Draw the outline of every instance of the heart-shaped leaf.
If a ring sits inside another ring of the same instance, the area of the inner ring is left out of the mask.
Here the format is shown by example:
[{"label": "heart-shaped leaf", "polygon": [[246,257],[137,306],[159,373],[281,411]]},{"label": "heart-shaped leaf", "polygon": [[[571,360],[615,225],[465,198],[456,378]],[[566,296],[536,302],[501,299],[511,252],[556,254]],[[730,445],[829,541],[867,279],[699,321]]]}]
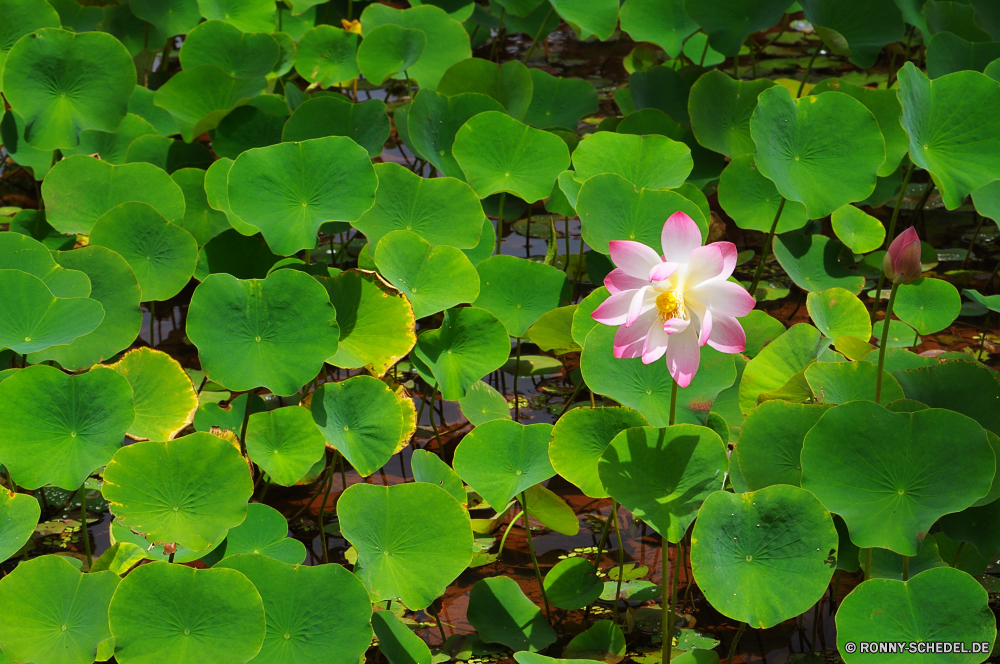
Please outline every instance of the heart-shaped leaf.
[{"label": "heart-shaped leaf", "polygon": [[126,163],[126,153],[132,142],[142,136],[156,134],[156,130],[151,123],[141,117],[130,112],[126,116],[119,127],[113,131],[86,130],[80,134],[80,144],[75,148],[61,150],[64,156],[97,154],[101,160],[114,165],[120,165]]},{"label": "heart-shaped leaf", "polygon": [[593,176],[605,173],[617,173],[638,188],[655,189],[675,188],[683,185],[693,166],[689,147],[665,136],[653,135],[642,136],[609,132],[599,132],[582,142],[573,153],[574,179],[583,184]]},{"label": "heart-shaped leaf", "polygon": [[417,94],[405,117],[409,142],[419,154],[423,156],[447,176],[464,180],[466,176],[453,155],[453,148],[457,132],[468,120],[478,114],[490,111],[503,112],[504,108],[500,102],[485,94],[471,92],[448,96],[425,88]]},{"label": "heart-shaped leaf", "polygon": [[761,404],[748,413],[739,433],[739,440],[734,452],[741,473],[749,489],[755,491],[775,484],[801,485],[801,468],[800,457],[804,438],[808,432],[831,406],[819,404],[797,404],[772,399]]},{"label": "heart-shaped leaf", "polygon": [[834,288],[842,288],[854,294],[860,293],[864,285],[864,277],[858,273],[848,270],[840,264],[839,260],[846,248],[837,241],[821,235],[808,235],[792,233],[775,237],[773,247],[774,255],[796,285],[809,292],[819,292]]},{"label": "heart-shaped leaf", "polygon": [[431,664],[432,660],[431,652],[427,644],[410,629],[399,617],[387,610],[374,612],[371,618],[371,624],[382,650],[390,664]]},{"label": "heart-shaped leaf", "polygon": [[[43,28],[59,28],[61,24],[61,17],[51,5],[43,0],[9,0],[5,5],[5,19],[0,29],[0,74],[2,74],[5,59],[8,52],[21,37]],[[0,91],[4,90],[0,83]]]},{"label": "heart-shaped leaf", "polygon": [[556,77],[541,69],[528,69],[534,86],[530,105],[523,119],[524,123],[540,129],[545,129],[557,127],[575,130],[582,117],[598,112],[598,104],[597,91],[589,81],[580,79]]},{"label": "heart-shaped leaf", "polygon": [[[292,406],[250,414],[245,442],[248,456],[278,484],[285,486],[292,486],[304,477],[313,465],[323,458],[325,449],[325,439],[317,427],[308,409],[296,406]],[[239,418],[242,422],[242,411]]]},{"label": "heart-shaped leaf", "polygon": [[448,69],[437,86],[437,92],[449,97],[465,93],[478,93],[491,97],[500,103],[511,117],[522,121],[532,99],[533,84],[529,69],[518,60],[511,60],[500,65],[480,58],[471,58],[458,62]]},{"label": "heart-shaped leaf", "polygon": [[359,103],[351,103],[347,98],[340,95],[329,94],[316,97],[306,101],[299,106],[285,124],[281,137],[282,141],[302,141],[330,136],[346,136],[366,149],[370,157],[376,157],[382,153],[383,146],[389,136],[391,129],[384,102],[378,98]]},{"label": "heart-shaped leaf", "polygon": [[831,220],[833,229],[838,239],[856,253],[865,253],[873,251],[883,246],[886,231],[881,221],[863,212],[853,205],[845,205],[833,212]]},{"label": "heart-shaped leaf", "polygon": [[619,11],[621,27],[635,42],[647,42],[655,44],[661,48],[673,59],[681,54],[685,42],[698,28],[698,24],[689,18],[685,10],[683,0],[625,0]]},{"label": "heart-shaped leaf", "polygon": [[358,67],[366,79],[377,85],[381,84],[391,76],[402,73],[406,76],[409,69],[419,61],[424,52],[427,40],[424,31],[417,29],[407,29],[395,24],[387,23],[376,28],[367,33],[357,52]]},{"label": "heart-shaped leaf", "polygon": [[191,380],[178,362],[166,353],[149,348],[140,348],[128,352],[116,363],[108,366],[126,379],[132,387],[135,412],[135,418],[127,433],[131,437],[138,439],[170,440],[192,422],[198,405],[198,398]]},{"label": "heart-shaped leaf", "polygon": [[14,493],[3,489],[0,493],[0,563],[14,555],[30,541],[31,536],[39,522],[40,508],[38,501],[28,494]]},{"label": "heart-shaped leaf", "polygon": [[820,35],[824,35],[824,31],[832,31],[845,41],[848,48],[851,62],[863,69],[872,68],[884,46],[903,39],[905,32],[902,12],[896,3],[884,3],[874,4],[860,0],[805,0],[802,4],[806,19],[817,28]]},{"label": "heart-shaped leaf", "polygon": [[[179,59],[184,70],[189,70],[204,64],[212,64],[221,69],[234,78],[249,79],[267,76],[271,72],[278,60],[281,51],[277,42],[271,35],[260,33],[245,33],[230,23],[218,20],[209,20],[183,32],[187,33],[179,54]],[[181,34],[168,31],[165,34]]]},{"label": "heart-shaped leaf", "polygon": [[168,111],[177,124],[184,140],[189,143],[206,131],[216,128],[221,120],[232,110],[264,92],[267,84],[265,77],[235,78],[214,64],[205,64],[176,73],[156,91],[155,100],[156,105]]},{"label": "heart-shaped leaf", "polygon": [[164,36],[185,35],[194,29],[201,21],[198,5],[195,0],[138,0],[130,5],[132,12],[139,18],[151,24]]},{"label": "heart-shaped leaf", "polygon": [[[734,158],[721,173],[718,189],[718,199],[721,207],[734,221],[739,228],[759,231],[765,233],[769,231],[779,210],[781,197],[774,183],[761,174],[756,164],[754,155],[748,154]],[[786,199],[776,230],[778,234],[801,229],[808,221],[808,216],[804,204]]]},{"label": "heart-shaped leaf", "polygon": [[355,33],[329,25],[318,25],[306,31],[297,45],[295,68],[297,73],[311,83],[318,84],[324,88],[348,82],[357,77],[359,72],[356,60],[360,37]]},{"label": "heart-shaped leaf", "polygon": [[496,255],[482,262],[477,268],[480,281],[480,293],[473,306],[484,309],[495,315],[504,324],[510,336],[523,337],[529,328],[544,314],[556,308],[564,301],[569,299],[568,294],[569,285],[564,274],[554,267],[512,256]]},{"label": "heart-shaped leaf", "polygon": [[961,298],[955,286],[946,281],[927,277],[919,279],[913,283],[899,286],[893,311],[900,319],[912,327],[920,334],[930,334],[941,331],[951,325],[960,314],[961,306]]},{"label": "heart-shaped leaf", "polygon": [[513,650],[535,652],[543,650],[556,641],[557,635],[545,619],[540,608],[531,601],[512,577],[498,576],[479,580],[470,591],[467,615],[469,621],[484,641],[503,644]]},{"label": "heart-shaped leaf", "polygon": [[750,130],[750,120],[757,106],[757,99],[760,93],[775,85],[770,79],[759,79],[752,81],[735,80],[720,70],[713,70],[698,78],[691,88],[689,103],[692,130],[699,143],[703,146],[732,158],[754,153],[756,149]]},{"label": "heart-shaped leaf", "polygon": [[598,467],[601,456],[618,433],[627,429],[648,426],[647,420],[639,413],[629,408],[574,408],[558,419],[552,432],[552,439],[549,445],[549,457],[553,467],[557,473],[579,487],[584,494],[593,498],[608,498],[607,490],[598,473]]},{"label": "heart-shaped leaf", "polygon": [[197,0],[201,15],[207,19],[215,19],[227,21],[244,32],[270,32],[275,29],[276,17],[276,9],[274,5],[266,0]]},{"label": "heart-shaped leaf", "polygon": [[547,424],[525,425],[509,420],[492,420],[476,428],[463,439],[455,451],[454,467],[459,476],[495,509],[500,511],[512,499],[528,488],[553,477],[555,473],[548,457],[548,444],[552,434],[552,426]]},{"label": "heart-shaped leaf", "polygon": [[206,171],[198,168],[183,168],[172,173],[171,178],[182,190],[185,200],[185,211],[184,216],[177,225],[190,233],[195,239],[199,247],[203,247],[213,238],[231,228],[225,214],[210,207],[207,200],[205,185],[205,179]]},{"label": "heart-shaped leaf", "polygon": [[[288,522],[276,509],[260,503],[249,503],[247,507],[246,519],[239,525],[229,530],[222,544],[202,559],[208,566],[215,567],[218,561],[224,560],[231,563],[234,557],[245,559],[249,556],[262,555],[285,564],[300,565],[307,555],[305,547],[299,540],[288,537]],[[220,567],[235,567],[230,564],[220,564]]]},{"label": "heart-shaped leaf", "polygon": [[771,27],[778,22],[791,3],[785,0],[685,0],[684,5],[688,16],[707,33],[712,48],[725,56],[736,56],[746,39],[751,33]]},{"label": "heart-shaped leaf", "polygon": [[817,328],[829,339],[836,339],[843,336],[851,336],[866,341],[871,337],[871,325],[868,313],[864,305],[854,293],[836,287],[820,292],[810,292],[807,297],[807,310]]}]

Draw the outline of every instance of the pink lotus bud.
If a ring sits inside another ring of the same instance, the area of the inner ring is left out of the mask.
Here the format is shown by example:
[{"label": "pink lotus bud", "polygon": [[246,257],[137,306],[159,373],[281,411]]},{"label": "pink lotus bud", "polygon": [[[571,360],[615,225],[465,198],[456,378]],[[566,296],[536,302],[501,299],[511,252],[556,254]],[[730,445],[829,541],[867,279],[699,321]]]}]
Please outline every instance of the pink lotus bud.
[{"label": "pink lotus bud", "polygon": [[896,284],[909,284],[921,277],[922,271],[921,260],[921,244],[918,236],[914,228],[910,227],[892,241],[883,260],[883,271],[886,277]]}]

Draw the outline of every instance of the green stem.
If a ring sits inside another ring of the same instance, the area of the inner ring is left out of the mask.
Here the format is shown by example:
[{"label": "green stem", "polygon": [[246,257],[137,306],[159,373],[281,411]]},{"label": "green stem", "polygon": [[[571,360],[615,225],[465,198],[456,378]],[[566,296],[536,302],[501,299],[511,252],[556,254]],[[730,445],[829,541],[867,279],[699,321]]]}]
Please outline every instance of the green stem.
[{"label": "green stem", "polygon": [[497,36],[492,45],[489,60],[493,61],[496,55],[498,46],[504,32],[504,21],[506,8],[502,7],[499,20]]},{"label": "green stem", "polygon": [[565,235],[564,240],[566,256],[564,266],[564,273],[568,272],[569,268],[571,251],[570,240],[570,224],[568,216],[564,216]]},{"label": "green stem", "polygon": [[503,228],[504,206],[505,203],[506,191],[500,193],[498,219],[496,233],[497,231],[496,244],[496,255],[500,255],[501,253],[502,234]]},{"label": "green stem", "polygon": [[820,41],[813,53],[806,70],[797,92],[796,98],[801,98],[805,85],[810,74],[815,61],[823,45],[822,41]]},{"label": "green stem", "polygon": [[348,0],[348,21],[353,20],[353,4],[354,0]]},{"label": "green stem", "polygon": [[434,618],[439,631],[442,638],[443,643],[447,640],[440,617],[438,613],[433,613]]},{"label": "green stem", "polygon": [[544,264],[549,265],[553,265],[558,252],[557,232],[555,227],[554,216],[549,215],[549,240],[544,260]]},{"label": "green stem", "polygon": [[751,296],[755,297],[756,290],[761,278],[768,254],[769,248],[772,242],[786,199],[782,196],[778,209],[771,226],[766,236],[762,247],[760,260],[749,290]]},{"label": "green stem", "polygon": [[246,456],[246,444],[245,439],[251,411],[252,396],[253,396],[252,392],[247,392],[247,400],[245,405],[245,409],[242,422],[239,440],[242,454]]},{"label": "green stem", "polygon": [[525,56],[523,62],[527,63],[532,55],[549,19],[555,10],[554,6],[542,22],[532,41],[531,45]]},{"label": "green stem", "polygon": [[736,651],[737,646],[747,625],[746,623],[741,623],[739,628],[731,644],[725,664],[731,664]]},{"label": "green stem", "polygon": [[902,579],[905,583],[909,578],[909,556],[903,555],[903,562]]},{"label": "green stem", "polygon": [[322,503],[321,503],[318,516],[318,522],[323,552],[323,560],[324,564],[329,564],[329,549],[325,531],[324,520],[325,509],[333,484],[333,477],[331,472],[329,479]]},{"label": "green stem", "polygon": [[662,552],[662,564],[664,569],[662,573],[661,606],[661,629],[663,641],[662,648],[662,661],[669,662],[672,656],[672,641],[675,622],[675,612],[677,601],[678,571],[682,563],[679,547],[675,547],[675,557],[672,574],[672,580],[670,584],[670,600],[668,605],[667,598],[667,592],[666,565],[668,560],[669,544],[666,536],[662,536],[661,542]]},{"label": "green stem", "polygon": [[[434,405],[433,403],[436,392],[436,388],[432,389],[430,400],[431,400],[429,411],[429,421],[435,436],[435,439],[439,447],[439,450],[443,448],[438,429],[434,419]],[[515,385],[515,391],[516,389],[516,383]]]},{"label": "green stem", "polygon": [[[908,184],[913,173],[917,169],[912,165],[907,171],[902,183],[897,199],[894,210],[892,214],[888,231],[883,243],[883,249],[887,249],[888,245],[894,238],[896,225],[897,221]],[[873,323],[880,304],[881,294],[885,277],[884,273],[880,273],[870,318]]]},{"label": "green stem", "polygon": [[709,47],[709,39],[706,33],[706,39],[702,54],[699,62],[699,66],[702,67],[704,66],[704,61],[707,55],[707,51]]},{"label": "green stem", "polygon": [[989,317],[991,312],[988,309],[984,315],[984,324],[981,333],[981,337],[979,347],[976,358],[977,360],[982,361],[984,346],[985,348],[985,340],[988,330]]},{"label": "green stem", "polygon": [[871,577],[872,553],[872,549],[868,547],[865,551],[864,578],[864,580],[869,580]]},{"label": "green stem", "polygon": [[345,468],[346,466],[346,462],[345,458],[342,454],[338,454],[338,461],[339,469],[342,481],[342,490],[346,491],[347,487],[346,472]]},{"label": "green stem", "polygon": [[600,561],[610,529],[611,521],[612,516],[617,514],[618,504],[613,498],[612,504],[612,508],[608,519],[606,519],[602,531],[601,537],[598,544],[594,567],[595,567],[595,574],[600,571]]},{"label": "green stem", "polygon": [[544,603],[547,621],[551,624],[551,613],[540,570],[533,544],[533,540],[529,522],[529,517],[526,493],[522,491],[520,495],[523,511],[523,521],[526,532],[527,544],[534,568],[536,576]]},{"label": "green stem", "polygon": [[328,463],[320,475],[320,480],[316,489],[309,499],[293,516],[289,518],[289,521],[293,521],[299,518],[312,504],[323,490],[326,484],[327,478],[331,471],[331,465],[333,464]]},{"label": "green stem", "polygon": [[498,560],[502,554],[506,540],[513,527],[524,512],[522,510],[517,514],[513,517],[505,530],[504,534],[501,540],[497,556]]},{"label": "green stem", "polygon": [[668,424],[672,426],[675,422],[676,406],[678,387],[678,385],[676,381],[672,379],[672,383],[670,405]]},{"label": "green stem", "polygon": [[513,388],[514,398],[514,421],[518,421],[519,415],[519,396],[518,387],[520,370],[521,352],[521,337],[516,337],[516,362],[514,370]]},{"label": "green stem", "polygon": [[568,410],[573,401],[576,397],[582,388],[584,384],[583,380],[581,378],[580,384],[579,382],[574,391],[566,402],[563,408],[559,414],[559,418]]},{"label": "green stem", "polygon": [[876,403],[880,404],[882,388],[883,370],[885,356],[890,324],[890,319],[899,284],[894,283],[892,287],[885,317],[883,321],[883,327],[879,349],[879,356],[877,369],[875,399]]},{"label": "green stem", "polygon": [[967,255],[963,261],[962,268],[964,269],[972,255],[974,247],[985,218],[984,216],[978,214],[976,210],[973,210],[974,219],[978,219],[978,222],[972,235],[967,252]]},{"label": "green stem", "polygon": [[619,607],[624,571],[624,552],[618,519],[618,503],[613,503],[614,510],[612,514],[618,549],[618,577],[615,598],[613,619],[616,626],[619,621]]},{"label": "green stem", "polygon": [[950,566],[954,568],[956,567],[960,554],[962,550],[965,545],[965,542],[961,542],[957,548],[955,554],[953,558]]},{"label": "green stem", "polygon": [[404,75],[406,79],[406,83],[408,95],[410,100],[412,101],[413,97],[412,87],[411,80],[408,74],[408,70],[404,70]]},{"label": "green stem", "polygon": [[87,566],[88,572],[92,565],[92,554],[89,539],[89,535],[87,519],[86,485],[85,481],[80,491],[81,499],[81,530],[84,543],[84,547],[87,561]]},{"label": "green stem", "polygon": [[155,302],[151,301],[149,304],[150,308],[150,333],[151,347],[155,348],[156,344],[155,325]]}]

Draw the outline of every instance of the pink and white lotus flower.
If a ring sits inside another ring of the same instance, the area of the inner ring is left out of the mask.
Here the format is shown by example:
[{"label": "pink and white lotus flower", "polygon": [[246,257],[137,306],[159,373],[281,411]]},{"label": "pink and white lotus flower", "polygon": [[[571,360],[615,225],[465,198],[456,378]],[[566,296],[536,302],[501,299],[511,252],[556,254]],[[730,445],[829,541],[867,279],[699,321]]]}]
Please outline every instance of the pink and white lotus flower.
[{"label": "pink and white lotus flower", "polygon": [[736,266],[737,250],[731,242],[715,242],[701,247],[701,233],[696,223],[684,212],[675,212],[664,224],[661,235],[662,257],[646,245],[632,241],[613,241],[609,243],[611,259],[617,267],[605,279],[604,284],[612,295],[592,313],[593,319],[603,324],[619,326],[614,343],[614,355],[618,358],[640,358],[647,365],[666,355],[668,371],[680,387],[687,387],[698,370],[701,346],[708,345],[724,353],[740,353],[746,348],[746,335],[737,318],[747,315],[756,306],[753,297],[739,284],[727,281]]}]

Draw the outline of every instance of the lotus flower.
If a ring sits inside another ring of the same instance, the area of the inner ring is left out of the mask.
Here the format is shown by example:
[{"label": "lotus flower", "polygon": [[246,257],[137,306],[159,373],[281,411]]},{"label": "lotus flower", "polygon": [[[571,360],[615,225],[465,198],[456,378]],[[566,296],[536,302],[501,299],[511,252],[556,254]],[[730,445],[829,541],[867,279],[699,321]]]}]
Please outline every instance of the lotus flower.
[{"label": "lotus flower", "polygon": [[921,246],[919,238],[914,228],[910,227],[892,241],[884,257],[882,266],[885,277],[895,284],[910,284],[921,276],[922,272],[921,257]]},{"label": "lotus flower", "polygon": [[615,336],[614,355],[618,358],[641,358],[644,364],[651,363],[666,355],[667,370],[680,387],[687,387],[698,370],[701,346],[708,345],[724,353],[740,353],[746,348],[746,335],[737,318],[747,315],[755,305],[755,300],[742,286],[727,280],[736,266],[737,248],[730,242],[717,242],[701,247],[701,233],[695,222],[683,212],[677,212],[667,219],[661,233],[662,256],[644,244],[631,241],[613,241],[609,243],[611,259],[617,267],[605,278],[604,284],[612,295],[592,313],[593,319],[603,324],[620,326]]}]

